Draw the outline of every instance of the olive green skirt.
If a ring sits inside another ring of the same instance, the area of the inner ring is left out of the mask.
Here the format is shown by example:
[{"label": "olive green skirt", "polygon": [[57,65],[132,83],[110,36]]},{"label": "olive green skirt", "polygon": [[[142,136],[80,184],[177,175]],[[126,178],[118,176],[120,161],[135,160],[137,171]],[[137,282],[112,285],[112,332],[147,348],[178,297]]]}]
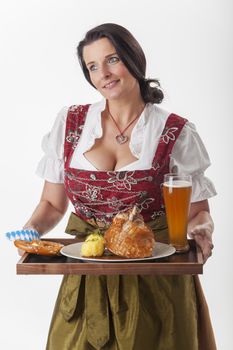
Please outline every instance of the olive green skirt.
[{"label": "olive green skirt", "polygon": [[[126,276],[89,276],[67,275],[63,278],[50,327],[46,350],[156,350],[216,350],[207,307],[199,285],[199,292],[197,292],[198,281],[190,275],[162,276],[136,276],[132,275]],[[205,327],[205,334],[201,335],[200,325]],[[198,314],[202,313],[201,320]],[[159,234],[164,234],[162,229]],[[84,225],[86,230],[88,224]]]}]

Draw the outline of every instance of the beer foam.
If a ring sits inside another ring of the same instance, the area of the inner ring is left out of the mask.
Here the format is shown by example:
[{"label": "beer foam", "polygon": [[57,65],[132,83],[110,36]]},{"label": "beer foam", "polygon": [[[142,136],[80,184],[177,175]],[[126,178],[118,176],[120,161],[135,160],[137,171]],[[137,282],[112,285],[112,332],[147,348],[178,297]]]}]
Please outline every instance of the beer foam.
[{"label": "beer foam", "polygon": [[173,180],[172,182],[168,181],[162,184],[167,187],[181,188],[188,187],[192,187],[192,183],[188,181],[182,180]]}]

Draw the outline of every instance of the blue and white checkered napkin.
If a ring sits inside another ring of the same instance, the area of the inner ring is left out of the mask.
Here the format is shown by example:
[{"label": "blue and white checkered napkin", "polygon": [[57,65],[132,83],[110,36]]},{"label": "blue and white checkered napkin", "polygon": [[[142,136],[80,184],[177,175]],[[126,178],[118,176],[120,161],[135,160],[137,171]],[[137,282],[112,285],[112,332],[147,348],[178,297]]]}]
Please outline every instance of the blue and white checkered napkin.
[{"label": "blue and white checkered napkin", "polygon": [[6,238],[10,240],[10,241],[19,240],[24,240],[29,241],[36,240],[40,239],[40,237],[39,233],[35,230],[25,229],[26,230],[21,230],[13,231],[5,233]]}]

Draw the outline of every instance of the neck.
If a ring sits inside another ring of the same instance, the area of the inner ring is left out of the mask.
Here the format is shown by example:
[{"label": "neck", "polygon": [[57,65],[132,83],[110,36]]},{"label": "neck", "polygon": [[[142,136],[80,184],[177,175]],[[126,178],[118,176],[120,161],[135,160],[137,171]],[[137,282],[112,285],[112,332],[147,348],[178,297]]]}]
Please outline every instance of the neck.
[{"label": "neck", "polygon": [[112,115],[117,123],[122,127],[123,127],[128,124],[138,115],[142,112],[145,105],[145,104],[141,97],[137,99],[128,99],[124,101],[114,100],[109,101],[108,99],[106,102],[106,109],[108,113],[108,109]]}]

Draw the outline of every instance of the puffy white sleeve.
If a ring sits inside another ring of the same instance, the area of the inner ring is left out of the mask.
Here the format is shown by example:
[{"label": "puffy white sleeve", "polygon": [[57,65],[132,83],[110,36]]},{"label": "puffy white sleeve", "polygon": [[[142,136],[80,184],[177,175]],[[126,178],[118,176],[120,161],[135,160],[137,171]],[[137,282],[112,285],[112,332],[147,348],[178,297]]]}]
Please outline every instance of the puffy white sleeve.
[{"label": "puffy white sleeve", "polygon": [[36,170],[36,174],[45,180],[49,182],[56,183],[64,183],[64,144],[66,121],[68,107],[63,107],[58,114],[53,126],[50,132],[45,135],[42,140],[42,148],[44,155],[39,162]]},{"label": "puffy white sleeve", "polygon": [[207,199],[217,194],[214,186],[210,179],[205,176],[204,173],[205,171],[211,164],[208,153],[198,133],[197,132],[194,124],[188,121],[183,128],[178,138],[177,139],[172,151],[170,161],[170,171],[175,172],[192,175],[192,195],[191,202],[195,202]]}]

